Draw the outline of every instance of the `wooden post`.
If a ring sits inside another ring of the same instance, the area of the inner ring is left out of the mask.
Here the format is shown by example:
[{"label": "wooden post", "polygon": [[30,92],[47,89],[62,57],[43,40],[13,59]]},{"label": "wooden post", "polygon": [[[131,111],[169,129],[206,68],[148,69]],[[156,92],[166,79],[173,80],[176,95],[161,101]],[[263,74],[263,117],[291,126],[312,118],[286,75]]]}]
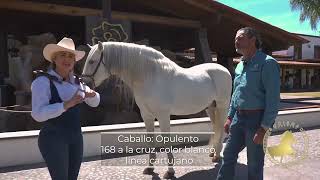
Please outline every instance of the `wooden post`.
[{"label": "wooden post", "polygon": [[[100,22],[101,24],[101,18],[98,16],[86,16],[85,19],[85,25],[86,39],[86,43],[90,44],[91,45],[95,45],[92,42],[92,37],[93,37],[92,33],[92,29],[98,25]],[[101,36],[99,33],[97,36]]]},{"label": "wooden post", "polygon": [[309,84],[310,86],[309,79],[310,73],[308,68],[306,66],[306,78],[305,76],[306,80],[306,86],[308,90],[310,88]]},{"label": "wooden post", "polygon": [[281,85],[285,85],[286,81],[286,70],[285,66],[281,66],[280,64],[280,69],[282,69],[281,83]]},{"label": "wooden post", "polygon": [[195,44],[196,44],[195,51],[195,57],[198,62],[203,63],[210,63],[214,62],[212,60],[211,53],[207,37],[207,31],[205,28],[201,28],[196,31]]},{"label": "wooden post", "polygon": [[[106,41],[120,41],[129,42],[131,41],[132,33],[132,25],[130,20],[124,19],[116,19],[118,20],[111,19],[111,0],[102,0],[102,4],[103,3],[101,16],[87,16],[85,17],[86,27],[86,42],[92,45],[96,44],[99,41],[105,42]],[[106,32],[109,32],[108,36],[104,36]]]},{"label": "wooden post", "polygon": [[302,59],[302,45],[300,44],[296,45],[298,44],[294,45],[294,59]]},{"label": "wooden post", "polygon": [[102,0],[102,17],[108,21],[109,22],[111,22],[112,19],[111,14],[111,0]]},{"label": "wooden post", "polygon": [[[95,45],[92,42],[92,36],[93,38],[92,29],[100,24],[101,24],[102,21],[105,20],[110,23],[111,19],[111,0],[101,0],[102,2],[102,10],[101,16],[103,17],[95,16],[87,16],[85,17],[86,35],[86,42],[91,45]],[[96,31],[96,37],[101,37],[103,36],[102,32]]]},{"label": "wooden post", "polygon": [[121,23],[122,26],[125,32],[128,36],[128,38],[126,42],[132,42],[132,22],[129,20],[123,20]]},{"label": "wooden post", "polygon": [[7,33],[5,32],[0,32],[0,75],[2,75],[6,77],[7,77],[9,72],[8,73],[9,68],[8,63],[8,58],[7,41]]}]

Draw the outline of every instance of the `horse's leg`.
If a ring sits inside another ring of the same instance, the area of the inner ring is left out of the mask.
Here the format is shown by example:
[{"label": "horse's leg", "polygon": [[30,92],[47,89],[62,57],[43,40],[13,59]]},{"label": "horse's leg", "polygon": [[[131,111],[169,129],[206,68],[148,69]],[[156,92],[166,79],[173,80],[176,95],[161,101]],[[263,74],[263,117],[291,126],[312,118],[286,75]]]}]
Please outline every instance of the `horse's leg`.
[{"label": "horse's leg", "polygon": [[[157,116],[157,118],[159,122],[161,132],[170,133],[170,115],[167,113],[162,113]],[[170,179],[174,178],[174,176],[175,172],[173,168],[174,162],[174,158],[172,152],[168,152],[170,153],[167,153],[168,163],[168,169],[167,171],[163,177],[165,179]],[[171,145],[170,141],[169,143],[166,143],[164,147],[166,148],[171,146]],[[166,135],[170,136],[170,134],[163,134],[163,136],[167,136]]]},{"label": "horse's leg", "polygon": [[[209,145],[210,147],[212,144],[213,149],[214,147],[214,152],[210,153],[209,156],[213,158],[217,155],[216,154],[216,143],[212,143],[214,142],[218,142],[216,141],[216,133],[217,133],[215,129],[216,125],[216,121],[218,121],[217,113],[216,102],[214,101],[206,110],[207,114],[209,117],[211,121],[211,126],[212,124],[213,131],[215,134],[212,134],[210,138]],[[211,159],[213,160],[215,159]]]},{"label": "horse's leg", "polygon": [[[145,124],[146,130],[148,134],[147,133],[147,137],[152,137],[150,138],[154,139],[154,134],[149,134],[154,132],[154,116],[142,110],[141,111],[141,115],[143,120]],[[144,169],[143,174],[153,175],[152,174],[154,173],[154,169],[153,164],[156,158],[156,154],[155,152],[153,153],[149,153],[149,165],[148,167]],[[155,146],[154,142],[149,142],[148,144],[148,148],[154,148]]]},{"label": "horse's leg", "polygon": [[223,129],[223,125],[225,120],[227,116],[227,107],[224,108],[218,105],[219,102],[213,102],[208,108],[206,111],[207,111],[208,117],[209,115],[213,127],[214,135],[211,136],[210,143],[209,142],[210,146],[212,144],[215,151],[215,153],[212,153],[208,156],[212,157],[212,161],[215,162],[219,161],[221,157],[220,158],[220,153],[222,149],[224,133]]}]

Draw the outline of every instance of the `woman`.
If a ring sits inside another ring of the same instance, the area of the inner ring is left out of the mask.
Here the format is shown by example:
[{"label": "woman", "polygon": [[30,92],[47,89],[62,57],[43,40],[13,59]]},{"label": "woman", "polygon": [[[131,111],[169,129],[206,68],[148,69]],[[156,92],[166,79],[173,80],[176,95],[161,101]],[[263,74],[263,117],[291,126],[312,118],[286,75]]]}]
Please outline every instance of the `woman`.
[{"label": "woman", "polygon": [[64,38],[57,44],[49,44],[44,48],[43,53],[45,59],[52,63],[52,68],[46,73],[39,73],[37,78],[33,82],[31,86],[32,94],[32,110],[31,114],[34,119],[39,122],[43,122],[43,126],[40,132],[38,142],[40,151],[47,165],[50,175],[53,180],[75,180],[77,179],[83,155],[83,141],[81,129],[79,109],[78,105],[84,101],[90,106],[97,107],[100,101],[100,97],[98,93],[92,90],[87,86],[82,84],[79,80],[73,73],[75,62],[83,58],[86,52],[75,50],[75,46],[73,40],[69,38]]}]

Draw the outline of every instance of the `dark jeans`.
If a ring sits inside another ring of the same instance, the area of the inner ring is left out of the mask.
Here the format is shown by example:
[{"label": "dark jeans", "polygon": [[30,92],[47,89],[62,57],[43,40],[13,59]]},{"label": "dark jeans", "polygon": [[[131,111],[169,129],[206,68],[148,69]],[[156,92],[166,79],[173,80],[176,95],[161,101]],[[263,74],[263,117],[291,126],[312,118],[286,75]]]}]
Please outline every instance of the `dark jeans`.
[{"label": "dark jeans", "polygon": [[260,126],[260,123],[262,118],[263,112],[254,112],[249,114],[243,115],[236,114],[232,122],[229,135],[224,152],[223,151],[224,156],[222,161],[222,165],[217,176],[217,180],[233,180],[235,173],[235,165],[236,167],[239,152],[245,147],[247,147],[248,171],[248,180],[263,180],[264,153],[263,149],[263,145],[254,144],[253,139],[255,134],[257,130]]},{"label": "dark jeans", "polygon": [[38,142],[39,148],[42,155],[47,165],[52,180],[77,180],[77,179],[81,164],[83,155],[83,139],[81,133],[63,133],[57,130],[50,128],[45,128],[40,131]]}]

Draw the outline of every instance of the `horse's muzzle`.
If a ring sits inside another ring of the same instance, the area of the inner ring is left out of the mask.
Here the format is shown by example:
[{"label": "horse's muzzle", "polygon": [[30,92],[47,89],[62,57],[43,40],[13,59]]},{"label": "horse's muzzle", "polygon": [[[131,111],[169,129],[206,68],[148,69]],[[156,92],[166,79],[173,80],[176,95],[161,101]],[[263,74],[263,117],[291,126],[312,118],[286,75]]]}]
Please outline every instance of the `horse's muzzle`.
[{"label": "horse's muzzle", "polygon": [[82,76],[81,78],[84,83],[89,87],[92,89],[96,88],[95,87],[95,84],[93,79],[90,77],[86,76]]}]

